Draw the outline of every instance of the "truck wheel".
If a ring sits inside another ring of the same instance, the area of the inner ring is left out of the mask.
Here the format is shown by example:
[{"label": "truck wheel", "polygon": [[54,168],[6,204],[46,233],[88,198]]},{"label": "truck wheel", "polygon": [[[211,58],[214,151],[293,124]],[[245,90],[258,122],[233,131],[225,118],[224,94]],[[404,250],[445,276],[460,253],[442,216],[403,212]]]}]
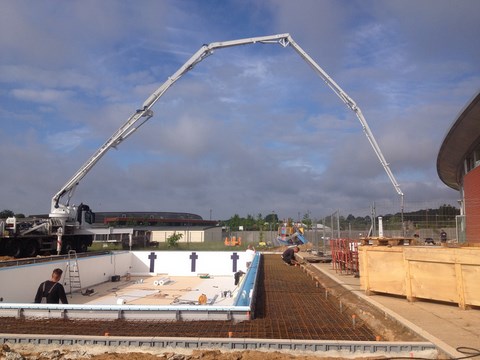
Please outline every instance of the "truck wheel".
[{"label": "truck wheel", "polygon": [[10,256],[17,258],[21,257],[21,246],[19,241],[14,240],[10,240],[7,244],[6,246],[7,254]]},{"label": "truck wheel", "polygon": [[61,254],[68,254],[70,250],[74,250],[74,248],[71,241],[69,240],[68,240],[63,243]]},{"label": "truck wheel", "polygon": [[36,241],[34,240],[29,240],[25,245],[24,249],[23,250],[23,255],[26,257],[35,257],[38,253],[38,245]]},{"label": "truck wheel", "polygon": [[78,246],[78,250],[76,250],[80,253],[82,253],[87,252],[88,248],[87,244],[85,242],[81,241]]}]

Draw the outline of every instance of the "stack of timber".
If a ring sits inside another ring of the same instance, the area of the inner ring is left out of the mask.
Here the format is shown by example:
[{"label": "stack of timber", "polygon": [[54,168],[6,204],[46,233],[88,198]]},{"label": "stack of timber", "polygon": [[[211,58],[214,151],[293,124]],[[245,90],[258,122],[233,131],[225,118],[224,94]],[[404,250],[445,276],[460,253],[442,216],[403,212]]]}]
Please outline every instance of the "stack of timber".
[{"label": "stack of timber", "polygon": [[375,292],[405,296],[408,301],[414,301],[418,299],[425,299],[457,303],[460,308],[467,309],[473,306],[480,306],[480,259],[480,247],[440,247],[418,246],[384,247],[363,246],[359,248],[359,260],[361,289],[368,295]]}]

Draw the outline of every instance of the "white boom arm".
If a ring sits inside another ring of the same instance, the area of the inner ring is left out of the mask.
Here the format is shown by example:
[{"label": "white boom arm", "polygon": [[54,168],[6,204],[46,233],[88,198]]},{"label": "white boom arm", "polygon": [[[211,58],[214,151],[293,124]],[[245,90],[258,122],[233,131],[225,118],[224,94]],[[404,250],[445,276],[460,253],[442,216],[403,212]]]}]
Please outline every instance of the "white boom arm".
[{"label": "white boom arm", "polygon": [[[364,132],[397,192],[402,198],[402,208],[403,206],[403,194],[385,159],[358,106],[299,45],[295,42],[289,34],[280,34],[276,35],[250,38],[221,42],[216,42],[204,45],[182,66],[157,89],[143,104],[142,108],[133,113],[125,124],[116,131],[90,158],[64,186],[55,194],[52,200],[50,217],[60,218],[71,221],[76,215],[69,203],[76,187],[83,178],[103,156],[109,149],[118,145],[153,116],[152,107],[168,89],[172,85],[197,64],[213,53],[215,49],[218,49],[242,45],[259,43],[266,44],[279,44],[286,48],[290,44],[294,49],[317,73],[325,82],[356,115],[360,121]],[[61,198],[68,193],[68,200],[64,203],[60,203]]]},{"label": "white boom arm", "polygon": [[301,57],[309,64],[310,64],[317,73],[325,82],[337,95],[356,115],[360,122],[363,130],[374,151],[385,170],[397,193],[403,198],[404,195],[381,151],[379,146],[374,137],[359,107],[321,67],[288,35],[288,42]]}]

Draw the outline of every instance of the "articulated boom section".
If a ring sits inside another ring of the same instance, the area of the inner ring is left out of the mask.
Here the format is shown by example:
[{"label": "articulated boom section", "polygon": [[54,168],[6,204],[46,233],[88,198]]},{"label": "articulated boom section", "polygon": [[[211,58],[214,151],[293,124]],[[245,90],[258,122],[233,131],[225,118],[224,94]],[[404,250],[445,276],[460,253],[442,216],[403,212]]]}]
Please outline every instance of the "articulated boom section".
[{"label": "articulated boom section", "polygon": [[[358,106],[314,60],[286,33],[275,35],[242,39],[222,42],[216,42],[203,46],[182,66],[155,91],[151,94],[143,104],[142,108],[135,111],[129,118],[125,124],[112,135],[59,191],[52,199],[50,218],[59,218],[65,221],[74,221],[77,217],[76,211],[69,204],[76,187],[83,178],[110,148],[117,146],[153,116],[152,107],[169,88],[186,73],[191,70],[197,64],[214,53],[214,50],[236,46],[259,43],[264,44],[279,44],[283,47],[291,46],[315,71],[346,105],[354,112],[361,123],[363,130],[394,187],[396,191],[402,198],[402,210],[403,208],[403,194],[370,129]],[[67,194],[67,200],[64,204],[60,202],[61,198]]]}]

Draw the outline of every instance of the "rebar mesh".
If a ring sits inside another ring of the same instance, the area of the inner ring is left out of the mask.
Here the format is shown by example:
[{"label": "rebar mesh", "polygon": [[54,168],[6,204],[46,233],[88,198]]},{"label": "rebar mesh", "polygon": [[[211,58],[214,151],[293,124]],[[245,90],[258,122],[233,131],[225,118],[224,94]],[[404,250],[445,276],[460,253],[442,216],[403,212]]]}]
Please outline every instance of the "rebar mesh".
[{"label": "rebar mesh", "polygon": [[50,319],[40,320],[1,318],[2,332],[14,334],[53,334],[131,336],[182,337],[243,338],[332,340],[374,341],[375,337],[372,331],[363,323],[352,321],[353,309],[341,309],[337,298],[325,296],[325,290],[314,281],[299,267],[287,266],[278,255],[264,255],[259,270],[257,297],[256,302],[255,319],[236,323],[232,321],[130,321],[120,320],[110,321]]}]

